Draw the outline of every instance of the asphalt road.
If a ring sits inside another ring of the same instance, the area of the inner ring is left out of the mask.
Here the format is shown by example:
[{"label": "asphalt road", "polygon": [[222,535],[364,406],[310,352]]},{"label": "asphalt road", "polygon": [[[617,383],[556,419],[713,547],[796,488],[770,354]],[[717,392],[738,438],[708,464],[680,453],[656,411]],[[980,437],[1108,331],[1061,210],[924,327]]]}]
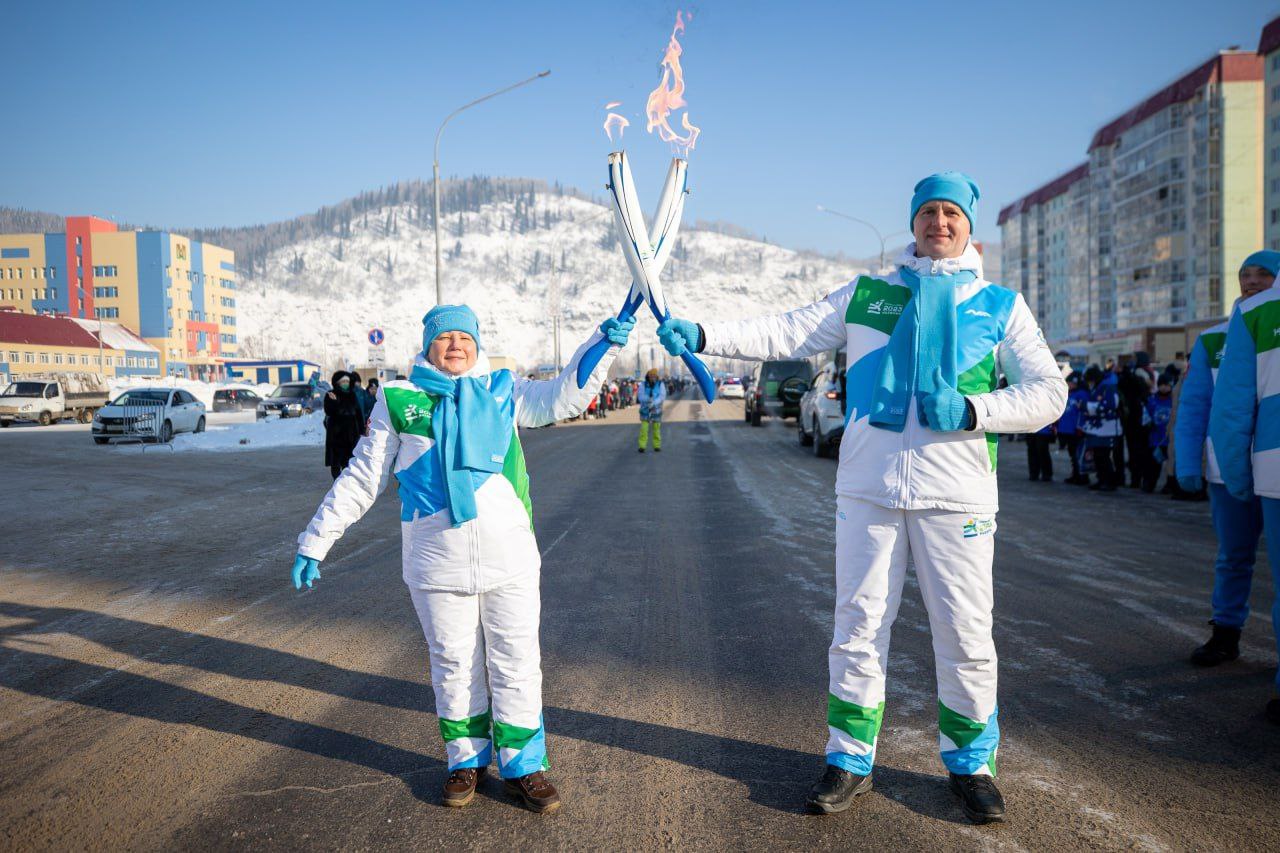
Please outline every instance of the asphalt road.
[{"label": "asphalt road", "polygon": [[0,849],[734,848],[1276,849],[1280,844],[1280,733],[1261,716],[1276,662],[1267,619],[1273,590],[1263,560],[1241,661],[1208,672],[1193,669],[1184,658],[1205,635],[1213,542],[1206,505],[1026,481],[1022,444],[1004,445],[996,567],[996,639],[1001,658],[1001,781],[1010,809],[1005,826],[969,826],[946,788],[937,750],[931,646],[918,590],[908,589],[893,637],[888,704],[873,794],[834,818],[803,814],[804,793],[823,767],[826,659],[831,627],[834,463],[797,446],[791,425],[745,426],[738,402],[674,404],[662,454],[636,454],[634,415],[524,433],[544,567],[542,633],[549,751],[566,807],[551,817],[522,811],[491,778],[466,810],[438,805],[445,770],[427,676],[426,650],[399,572],[398,502],[387,494],[335,549],[314,592],[295,593],[287,579],[295,538],[329,485],[318,449],[175,454],[95,447],[77,430],[0,432],[4,505],[0,523]]}]

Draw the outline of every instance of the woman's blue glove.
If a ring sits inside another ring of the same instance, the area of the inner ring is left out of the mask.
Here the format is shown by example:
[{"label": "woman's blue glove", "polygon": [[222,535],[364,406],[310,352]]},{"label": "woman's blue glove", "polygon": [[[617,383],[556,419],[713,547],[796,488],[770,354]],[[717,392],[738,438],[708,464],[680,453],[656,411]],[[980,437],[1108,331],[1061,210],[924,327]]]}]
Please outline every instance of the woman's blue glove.
[{"label": "woman's blue glove", "polygon": [[935,431],[946,432],[971,429],[974,425],[974,416],[965,397],[944,381],[941,368],[934,368],[934,385],[938,390],[924,397],[920,405],[927,425]]},{"label": "woman's blue glove", "polygon": [[1178,486],[1185,492],[1198,493],[1204,488],[1204,482],[1201,476],[1196,475],[1190,476],[1177,477]]},{"label": "woman's blue glove", "polygon": [[678,318],[670,318],[659,325],[656,336],[670,355],[679,355],[686,349],[691,353],[701,352],[704,343],[699,325],[691,321]]},{"label": "woman's blue glove", "polygon": [[301,589],[304,582],[308,588],[312,588],[313,581],[320,578],[320,573],[318,567],[319,561],[299,553],[296,557],[292,569],[292,579],[296,589]]},{"label": "woman's blue glove", "polygon": [[621,347],[625,346],[628,340],[629,334],[636,324],[635,317],[628,317],[622,320],[611,318],[604,321],[599,328],[612,345]]}]

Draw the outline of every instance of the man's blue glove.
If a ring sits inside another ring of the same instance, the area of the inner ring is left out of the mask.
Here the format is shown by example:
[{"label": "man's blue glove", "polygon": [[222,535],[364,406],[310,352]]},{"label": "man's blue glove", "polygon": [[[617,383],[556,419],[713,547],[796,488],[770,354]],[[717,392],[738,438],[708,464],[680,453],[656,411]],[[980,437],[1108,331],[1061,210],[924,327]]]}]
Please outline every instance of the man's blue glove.
[{"label": "man's blue glove", "polygon": [[940,368],[935,368],[933,379],[935,386],[938,390],[924,397],[920,404],[927,425],[935,431],[946,432],[971,429],[974,425],[974,416],[964,395],[946,383]]},{"label": "man's blue glove", "polygon": [[319,561],[299,553],[296,557],[292,569],[292,579],[296,589],[301,589],[304,582],[308,588],[312,588],[313,581],[320,578],[320,573],[318,569]]},{"label": "man's blue glove", "polygon": [[628,317],[622,320],[611,318],[604,321],[599,328],[612,345],[622,347],[626,345],[630,333],[636,325],[636,318]]},{"label": "man's blue glove", "polygon": [[1199,493],[1204,487],[1204,481],[1202,477],[1197,475],[1177,477],[1178,484],[1182,491],[1190,493]]},{"label": "man's blue glove", "polygon": [[692,353],[700,352],[704,343],[699,325],[691,321],[673,317],[659,325],[657,331],[657,337],[669,354],[678,355],[686,349]]}]

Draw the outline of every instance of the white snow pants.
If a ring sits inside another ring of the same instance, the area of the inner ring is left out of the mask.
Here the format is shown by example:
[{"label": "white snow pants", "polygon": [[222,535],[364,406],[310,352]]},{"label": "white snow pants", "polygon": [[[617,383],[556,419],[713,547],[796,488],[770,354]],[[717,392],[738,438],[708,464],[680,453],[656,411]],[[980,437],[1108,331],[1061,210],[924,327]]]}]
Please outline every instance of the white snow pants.
[{"label": "white snow pants", "polygon": [[488,766],[496,744],[501,777],[516,778],[548,767],[542,718],[539,630],[540,602],[538,577],[477,594],[409,588],[429,647],[431,674],[438,718],[450,769]]},{"label": "white snow pants", "polygon": [[996,696],[997,658],[992,636],[994,517],[949,511],[891,509],[857,499],[838,496],[836,534],[836,600],[834,637],[829,651],[828,762],[860,775],[870,774],[884,710],[886,668],[892,623],[897,615],[907,568],[913,564],[929,619],[937,680],[941,757],[949,771],[961,774],[995,774],[995,758],[999,737]]}]

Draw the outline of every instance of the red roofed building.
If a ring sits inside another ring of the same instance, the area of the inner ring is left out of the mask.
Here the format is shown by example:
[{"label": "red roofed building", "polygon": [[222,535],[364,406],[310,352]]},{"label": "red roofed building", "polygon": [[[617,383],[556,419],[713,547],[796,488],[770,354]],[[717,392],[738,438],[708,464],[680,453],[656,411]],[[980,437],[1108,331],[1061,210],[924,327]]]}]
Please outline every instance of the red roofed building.
[{"label": "red roofed building", "polygon": [[116,375],[116,364],[125,365],[125,351],[108,346],[101,346],[98,337],[66,317],[26,314],[11,310],[0,310],[0,376],[16,377],[26,374],[36,374],[67,371],[105,373],[109,376]]},{"label": "red roofed building", "polygon": [[[1002,262],[1007,282],[1024,293],[1054,346],[1124,338],[1127,331],[1188,324],[1225,315],[1238,294],[1236,271],[1244,258],[1263,243],[1263,58],[1251,51],[1228,50],[1219,52],[1095,131],[1088,149],[1089,161],[1003,208],[999,218],[1003,234]],[[1264,158],[1280,167],[1280,117],[1274,121],[1277,142]],[[1280,26],[1269,25],[1262,41],[1280,48]],[[1265,93],[1280,106],[1280,82]],[[1280,199],[1280,173],[1275,184]],[[1280,201],[1275,216],[1280,226]]]}]

